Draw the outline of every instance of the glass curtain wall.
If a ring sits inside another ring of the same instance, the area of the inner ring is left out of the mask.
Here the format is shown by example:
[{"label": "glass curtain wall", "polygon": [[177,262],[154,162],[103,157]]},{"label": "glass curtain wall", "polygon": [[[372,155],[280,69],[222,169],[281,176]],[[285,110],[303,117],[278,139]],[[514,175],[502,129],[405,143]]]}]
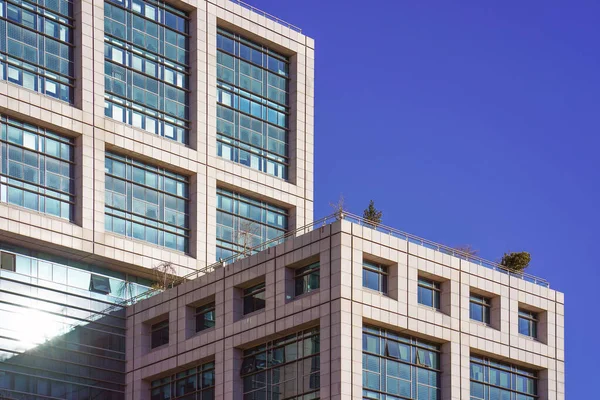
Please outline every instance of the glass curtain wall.
[{"label": "glass curtain wall", "polygon": [[151,400],[173,400],[177,399],[194,400],[212,400],[215,396],[214,392],[215,380],[215,367],[214,362],[210,362],[161,379],[152,381],[151,384]]},{"label": "glass curtain wall", "polygon": [[76,399],[100,398],[107,399],[124,399],[125,379],[125,334],[126,328],[125,309],[118,304],[148,290],[152,282],[81,262],[72,262],[61,258],[0,243],[2,265],[0,271],[0,372],[0,398],[43,398]]},{"label": "glass curtain wall", "polygon": [[482,357],[472,355],[470,368],[471,388],[471,400],[534,400],[538,398],[537,385],[537,374],[533,371],[509,364]]},{"label": "glass curtain wall", "polygon": [[225,259],[235,254],[243,254],[253,247],[267,241],[284,235],[288,228],[288,212],[284,209],[229,190],[217,188],[217,259]]},{"label": "glass curtain wall", "polygon": [[119,121],[181,143],[188,144],[189,118],[189,88],[190,72],[189,49],[189,19],[188,14],[169,5],[162,1],[122,0],[106,0],[104,8],[105,14],[105,115]]},{"label": "glass curtain wall", "polygon": [[4,116],[0,116],[0,162],[1,166],[0,183],[0,201],[16,205],[72,221],[75,198],[75,194],[73,181],[74,175],[74,140],[44,129]]},{"label": "glass curtain wall", "polygon": [[0,79],[4,80],[69,103],[73,102],[74,75],[73,58],[74,49],[73,42],[73,2],[69,0],[0,0]]},{"label": "glass curtain wall", "polygon": [[106,187],[105,210],[105,227],[109,231],[183,252],[187,252],[189,244],[189,185],[187,177],[130,158],[107,152],[105,156]]},{"label": "glass curtain wall", "polygon": [[217,151],[219,156],[286,180],[288,179],[289,159],[289,62],[288,58],[264,46],[246,39],[237,34],[219,28],[217,39]]}]

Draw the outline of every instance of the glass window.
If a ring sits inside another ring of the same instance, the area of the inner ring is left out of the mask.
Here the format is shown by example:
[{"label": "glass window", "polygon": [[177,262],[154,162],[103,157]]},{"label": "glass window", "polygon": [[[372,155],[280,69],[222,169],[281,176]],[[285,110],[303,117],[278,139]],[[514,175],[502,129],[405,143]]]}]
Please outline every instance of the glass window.
[{"label": "glass window", "polygon": [[519,332],[520,334],[534,338],[537,338],[537,330],[538,318],[537,313],[521,309],[519,309],[519,316],[518,320],[519,328]]},{"label": "glass window", "polygon": [[299,268],[295,270],[295,296],[299,296],[303,294],[308,293],[319,288],[320,284],[320,263],[316,262],[305,267]]},{"label": "glass window", "polygon": [[155,324],[151,325],[151,348],[153,349],[158,347],[169,343],[169,321],[165,320]]},{"label": "glass window", "polygon": [[483,357],[475,356],[471,356],[470,368],[471,392],[471,400],[488,400],[496,399],[501,400],[505,399],[510,400],[514,399],[521,400],[534,400],[538,398],[537,385],[537,376],[536,372],[525,369],[506,363],[493,360]]},{"label": "glass window", "polygon": [[213,302],[196,308],[195,316],[196,326],[196,333],[206,329],[213,328],[215,325],[215,303]]},{"label": "glass window", "polygon": [[364,287],[381,292],[387,295],[388,289],[388,267],[374,263],[363,261],[363,287]]},{"label": "glass window", "polygon": [[491,300],[488,298],[480,295],[472,294],[470,296],[470,319],[488,324],[490,324],[490,320]]},{"label": "glass window", "polygon": [[56,0],[44,2],[33,1],[15,2],[0,1],[0,16],[7,15],[0,23],[0,49],[2,54],[0,58],[0,79],[6,79],[10,82],[69,103],[73,103],[73,90],[75,81],[73,63],[74,59],[72,31],[74,25],[72,0]]},{"label": "glass window", "polygon": [[426,306],[434,308],[440,310],[440,283],[428,279],[422,278],[418,278],[418,303]]},{"label": "glass window", "polygon": [[180,399],[213,400],[215,396],[214,392],[215,382],[215,367],[214,362],[209,362],[173,375],[160,379],[151,382],[151,400]]},{"label": "glass window", "polygon": [[222,157],[283,179],[288,179],[289,153],[288,133],[289,129],[288,116],[290,112],[289,103],[289,89],[288,58],[276,53],[264,46],[247,40],[233,33],[219,28],[217,42],[217,154]]},{"label": "glass window", "polygon": [[440,375],[440,355],[439,346],[390,331],[371,326],[363,326],[363,399],[401,399],[436,400],[441,398]]},{"label": "glass window", "polygon": [[95,292],[100,293],[107,294],[111,292],[110,282],[108,277],[92,274],[90,280],[90,286],[89,290]]},{"label": "glass window", "polygon": [[189,236],[189,185],[187,177],[130,158],[107,152],[105,158],[105,169],[106,175],[105,186],[106,190],[105,209],[105,227],[109,231],[182,252],[188,252]]},{"label": "glass window", "polygon": [[245,350],[240,373],[243,383],[243,399],[319,399],[320,377],[320,339],[318,327],[310,330],[300,332]]},{"label": "glass window", "polygon": [[181,143],[188,144],[190,111],[189,106],[189,77],[191,73],[189,61],[189,50],[188,13],[171,7],[162,1],[141,1],[124,2],[117,0],[107,0],[105,4],[105,116]]},{"label": "glass window", "polygon": [[0,116],[0,128],[2,132],[0,139],[0,194],[0,201],[24,207],[32,210],[72,221],[75,198],[74,183],[74,143],[73,139],[61,136],[51,131],[16,120],[6,116]]},{"label": "glass window", "polygon": [[248,314],[265,308],[265,284],[264,282],[246,289],[244,289],[243,298],[243,313]]},{"label": "glass window", "polygon": [[13,254],[3,252],[1,253],[0,254],[0,267],[1,269],[15,272],[16,269],[15,264],[15,255]]},{"label": "glass window", "polygon": [[259,200],[231,191],[217,188],[217,259],[226,259],[233,256],[245,256],[257,252],[254,248],[262,244],[260,250],[280,243],[288,228],[288,214],[287,210]]}]

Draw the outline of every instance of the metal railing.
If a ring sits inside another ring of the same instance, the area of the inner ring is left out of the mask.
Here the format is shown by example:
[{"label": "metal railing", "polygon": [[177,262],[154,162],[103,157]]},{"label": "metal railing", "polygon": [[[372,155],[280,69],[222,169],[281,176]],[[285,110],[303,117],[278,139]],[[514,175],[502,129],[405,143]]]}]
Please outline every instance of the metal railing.
[{"label": "metal railing", "polygon": [[[245,258],[276,245],[284,242],[288,239],[296,237],[332,223],[339,220],[345,220],[406,241],[482,266],[544,287],[549,288],[549,283],[544,279],[522,272],[511,271],[498,263],[481,258],[451,247],[436,243],[420,237],[380,224],[375,224],[359,216],[345,212],[333,214],[291,231],[276,238],[264,242],[256,246],[247,249],[243,252],[226,258],[174,280],[170,286],[173,287],[190,280],[196,279],[241,259]],[[134,304],[139,301],[148,298],[161,291],[160,289],[151,289],[146,292],[117,304],[109,308],[118,308]]]},{"label": "metal railing", "polygon": [[302,33],[302,29],[285,21],[280,19],[257,8],[240,0],[229,0],[238,5],[262,16],[270,20],[282,25],[299,33]]}]

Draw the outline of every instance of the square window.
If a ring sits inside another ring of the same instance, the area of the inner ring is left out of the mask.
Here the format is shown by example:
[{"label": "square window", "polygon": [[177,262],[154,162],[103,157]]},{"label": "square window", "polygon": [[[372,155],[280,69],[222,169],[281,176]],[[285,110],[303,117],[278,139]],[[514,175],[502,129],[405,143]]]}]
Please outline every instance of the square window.
[{"label": "square window", "polygon": [[388,290],[388,267],[379,264],[363,261],[363,287],[370,289],[375,290],[382,293],[387,294]]},{"label": "square window", "polygon": [[109,294],[111,291],[110,282],[108,277],[97,275],[92,274],[90,280],[89,290],[93,292],[104,294]]},{"label": "square window", "polygon": [[418,278],[418,303],[436,309],[440,310],[440,283],[427,279],[423,278]]},{"label": "square window", "polygon": [[1,253],[0,254],[0,268],[4,270],[13,271],[14,273],[15,269],[15,255],[13,254],[3,252]]}]

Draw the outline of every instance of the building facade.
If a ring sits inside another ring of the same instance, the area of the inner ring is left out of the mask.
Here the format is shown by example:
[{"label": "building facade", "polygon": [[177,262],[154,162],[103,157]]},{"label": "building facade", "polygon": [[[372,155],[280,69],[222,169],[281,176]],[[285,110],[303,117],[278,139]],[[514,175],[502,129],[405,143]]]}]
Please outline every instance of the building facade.
[{"label": "building facade", "polygon": [[161,279],[157,267],[181,277],[223,258],[242,253],[254,245],[313,221],[313,41],[294,27],[240,3],[223,0],[25,0],[0,3],[0,398],[123,399],[125,391],[125,306]]},{"label": "building facade", "polygon": [[[553,400],[564,399],[564,294],[548,288],[546,282],[526,275],[512,274],[493,264],[387,228],[375,230],[358,218],[316,225],[312,231],[244,259],[205,271],[204,275],[127,308],[127,399],[381,399],[462,399]],[[197,317],[207,304],[211,311],[209,324]],[[160,324],[165,340],[155,341],[153,328]]]}]

